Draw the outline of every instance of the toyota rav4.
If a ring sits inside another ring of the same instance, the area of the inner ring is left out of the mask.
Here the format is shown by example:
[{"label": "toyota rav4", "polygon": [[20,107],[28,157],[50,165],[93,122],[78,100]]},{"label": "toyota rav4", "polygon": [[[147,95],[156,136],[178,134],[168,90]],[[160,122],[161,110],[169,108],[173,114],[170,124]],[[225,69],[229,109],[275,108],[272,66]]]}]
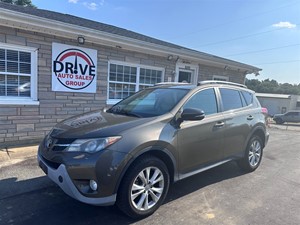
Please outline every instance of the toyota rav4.
[{"label": "toyota rav4", "polygon": [[39,146],[38,155],[39,165],[43,170],[65,193],[82,202],[94,205],[112,205],[116,203],[121,210],[133,218],[140,218],[152,214],[163,202],[168,192],[170,184],[203,171],[230,161],[235,160],[241,168],[248,172],[256,170],[261,162],[264,148],[268,140],[264,115],[254,92],[242,85],[228,82],[206,81],[198,85],[182,84],[160,84],[143,90],[125,99],[106,110],[94,111],[69,118],[59,123],[52,129]]}]

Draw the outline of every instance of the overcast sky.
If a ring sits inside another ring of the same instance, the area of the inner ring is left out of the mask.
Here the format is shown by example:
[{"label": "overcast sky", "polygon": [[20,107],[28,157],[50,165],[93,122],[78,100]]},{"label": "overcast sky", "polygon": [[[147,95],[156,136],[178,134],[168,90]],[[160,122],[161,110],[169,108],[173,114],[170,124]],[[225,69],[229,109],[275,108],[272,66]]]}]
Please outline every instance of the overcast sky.
[{"label": "overcast sky", "polygon": [[[120,27],[153,37],[200,51],[252,65],[263,69],[257,79],[274,79],[281,83],[300,83],[300,0],[294,0],[50,0],[32,0],[33,4],[39,8],[73,15]],[[247,75],[249,79],[256,77]]]}]

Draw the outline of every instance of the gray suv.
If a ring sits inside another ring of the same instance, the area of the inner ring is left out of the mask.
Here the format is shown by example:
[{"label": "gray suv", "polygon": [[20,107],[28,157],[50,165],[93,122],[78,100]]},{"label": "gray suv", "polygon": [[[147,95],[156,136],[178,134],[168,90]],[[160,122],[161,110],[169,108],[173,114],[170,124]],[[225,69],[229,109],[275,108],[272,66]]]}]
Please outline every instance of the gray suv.
[{"label": "gray suv", "polygon": [[243,85],[226,82],[207,81],[201,82],[198,86],[187,84],[160,84],[143,90],[123,100],[109,109],[96,111],[72,117],[57,124],[40,144],[38,152],[38,161],[41,168],[65,193],[82,202],[94,205],[112,205],[116,203],[123,212],[134,218],[141,218],[152,214],[163,202],[168,192],[169,186],[172,183],[235,159],[239,166],[247,172],[251,172],[258,168],[262,159],[263,150],[268,140],[268,132],[266,131],[265,120],[261,107],[254,93]]},{"label": "gray suv", "polygon": [[286,122],[300,122],[300,111],[292,111],[288,112],[284,114],[276,114],[273,116],[273,120],[277,123],[275,124],[282,124]]}]

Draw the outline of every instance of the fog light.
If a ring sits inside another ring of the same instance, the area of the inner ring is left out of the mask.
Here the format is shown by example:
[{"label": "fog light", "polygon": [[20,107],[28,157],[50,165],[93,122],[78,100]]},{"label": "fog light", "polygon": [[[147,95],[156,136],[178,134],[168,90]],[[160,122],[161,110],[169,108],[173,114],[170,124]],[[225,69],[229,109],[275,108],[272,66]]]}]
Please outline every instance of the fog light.
[{"label": "fog light", "polygon": [[90,188],[94,191],[98,190],[97,189],[97,185],[98,186],[96,181],[92,180],[90,180]]}]

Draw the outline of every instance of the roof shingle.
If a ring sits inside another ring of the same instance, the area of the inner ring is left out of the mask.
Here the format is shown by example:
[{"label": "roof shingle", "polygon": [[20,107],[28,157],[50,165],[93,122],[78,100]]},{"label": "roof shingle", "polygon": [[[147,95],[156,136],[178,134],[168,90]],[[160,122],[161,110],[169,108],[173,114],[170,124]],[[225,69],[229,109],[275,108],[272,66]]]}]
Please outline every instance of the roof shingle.
[{"label": "roof shingle", "polygon": [[73,15],[65,14],[60,13],[47,10],[39,9],[30,7],[26,7],[18,6],[0,2],[0,7],[6,9],[39,17],[71,24],[100,31],[118,35],[138,40],[156,44],[173,48],[180,49],[188,49],[184,47],[167,42],[154,38],[134,32],[129,30],[106,24],[78,17]]},{"label": "roof shingle", "polygon": [[218,60],[223,61],[224,65],[228,63],[237,66],[241,66],[248,70],[258,71],[262,70],[253,66],[220,57],[181,46],[154,38],[135,32],[122,28],[111,25],[106,24],[79,17],[72,15],[55,12],[47,10],[30,7],[26,7],[18,6],[0,2],[0,8],[25,14],[54,21],[58,21],[66,24],[70,24],[85,28],[93,29],[93,30],[107,33],[143,42],[150,43],[160,46],[170,48],[177,50],[183,50],[183,51],[198,55],[199,58],[204,57],[213,61]]}]

